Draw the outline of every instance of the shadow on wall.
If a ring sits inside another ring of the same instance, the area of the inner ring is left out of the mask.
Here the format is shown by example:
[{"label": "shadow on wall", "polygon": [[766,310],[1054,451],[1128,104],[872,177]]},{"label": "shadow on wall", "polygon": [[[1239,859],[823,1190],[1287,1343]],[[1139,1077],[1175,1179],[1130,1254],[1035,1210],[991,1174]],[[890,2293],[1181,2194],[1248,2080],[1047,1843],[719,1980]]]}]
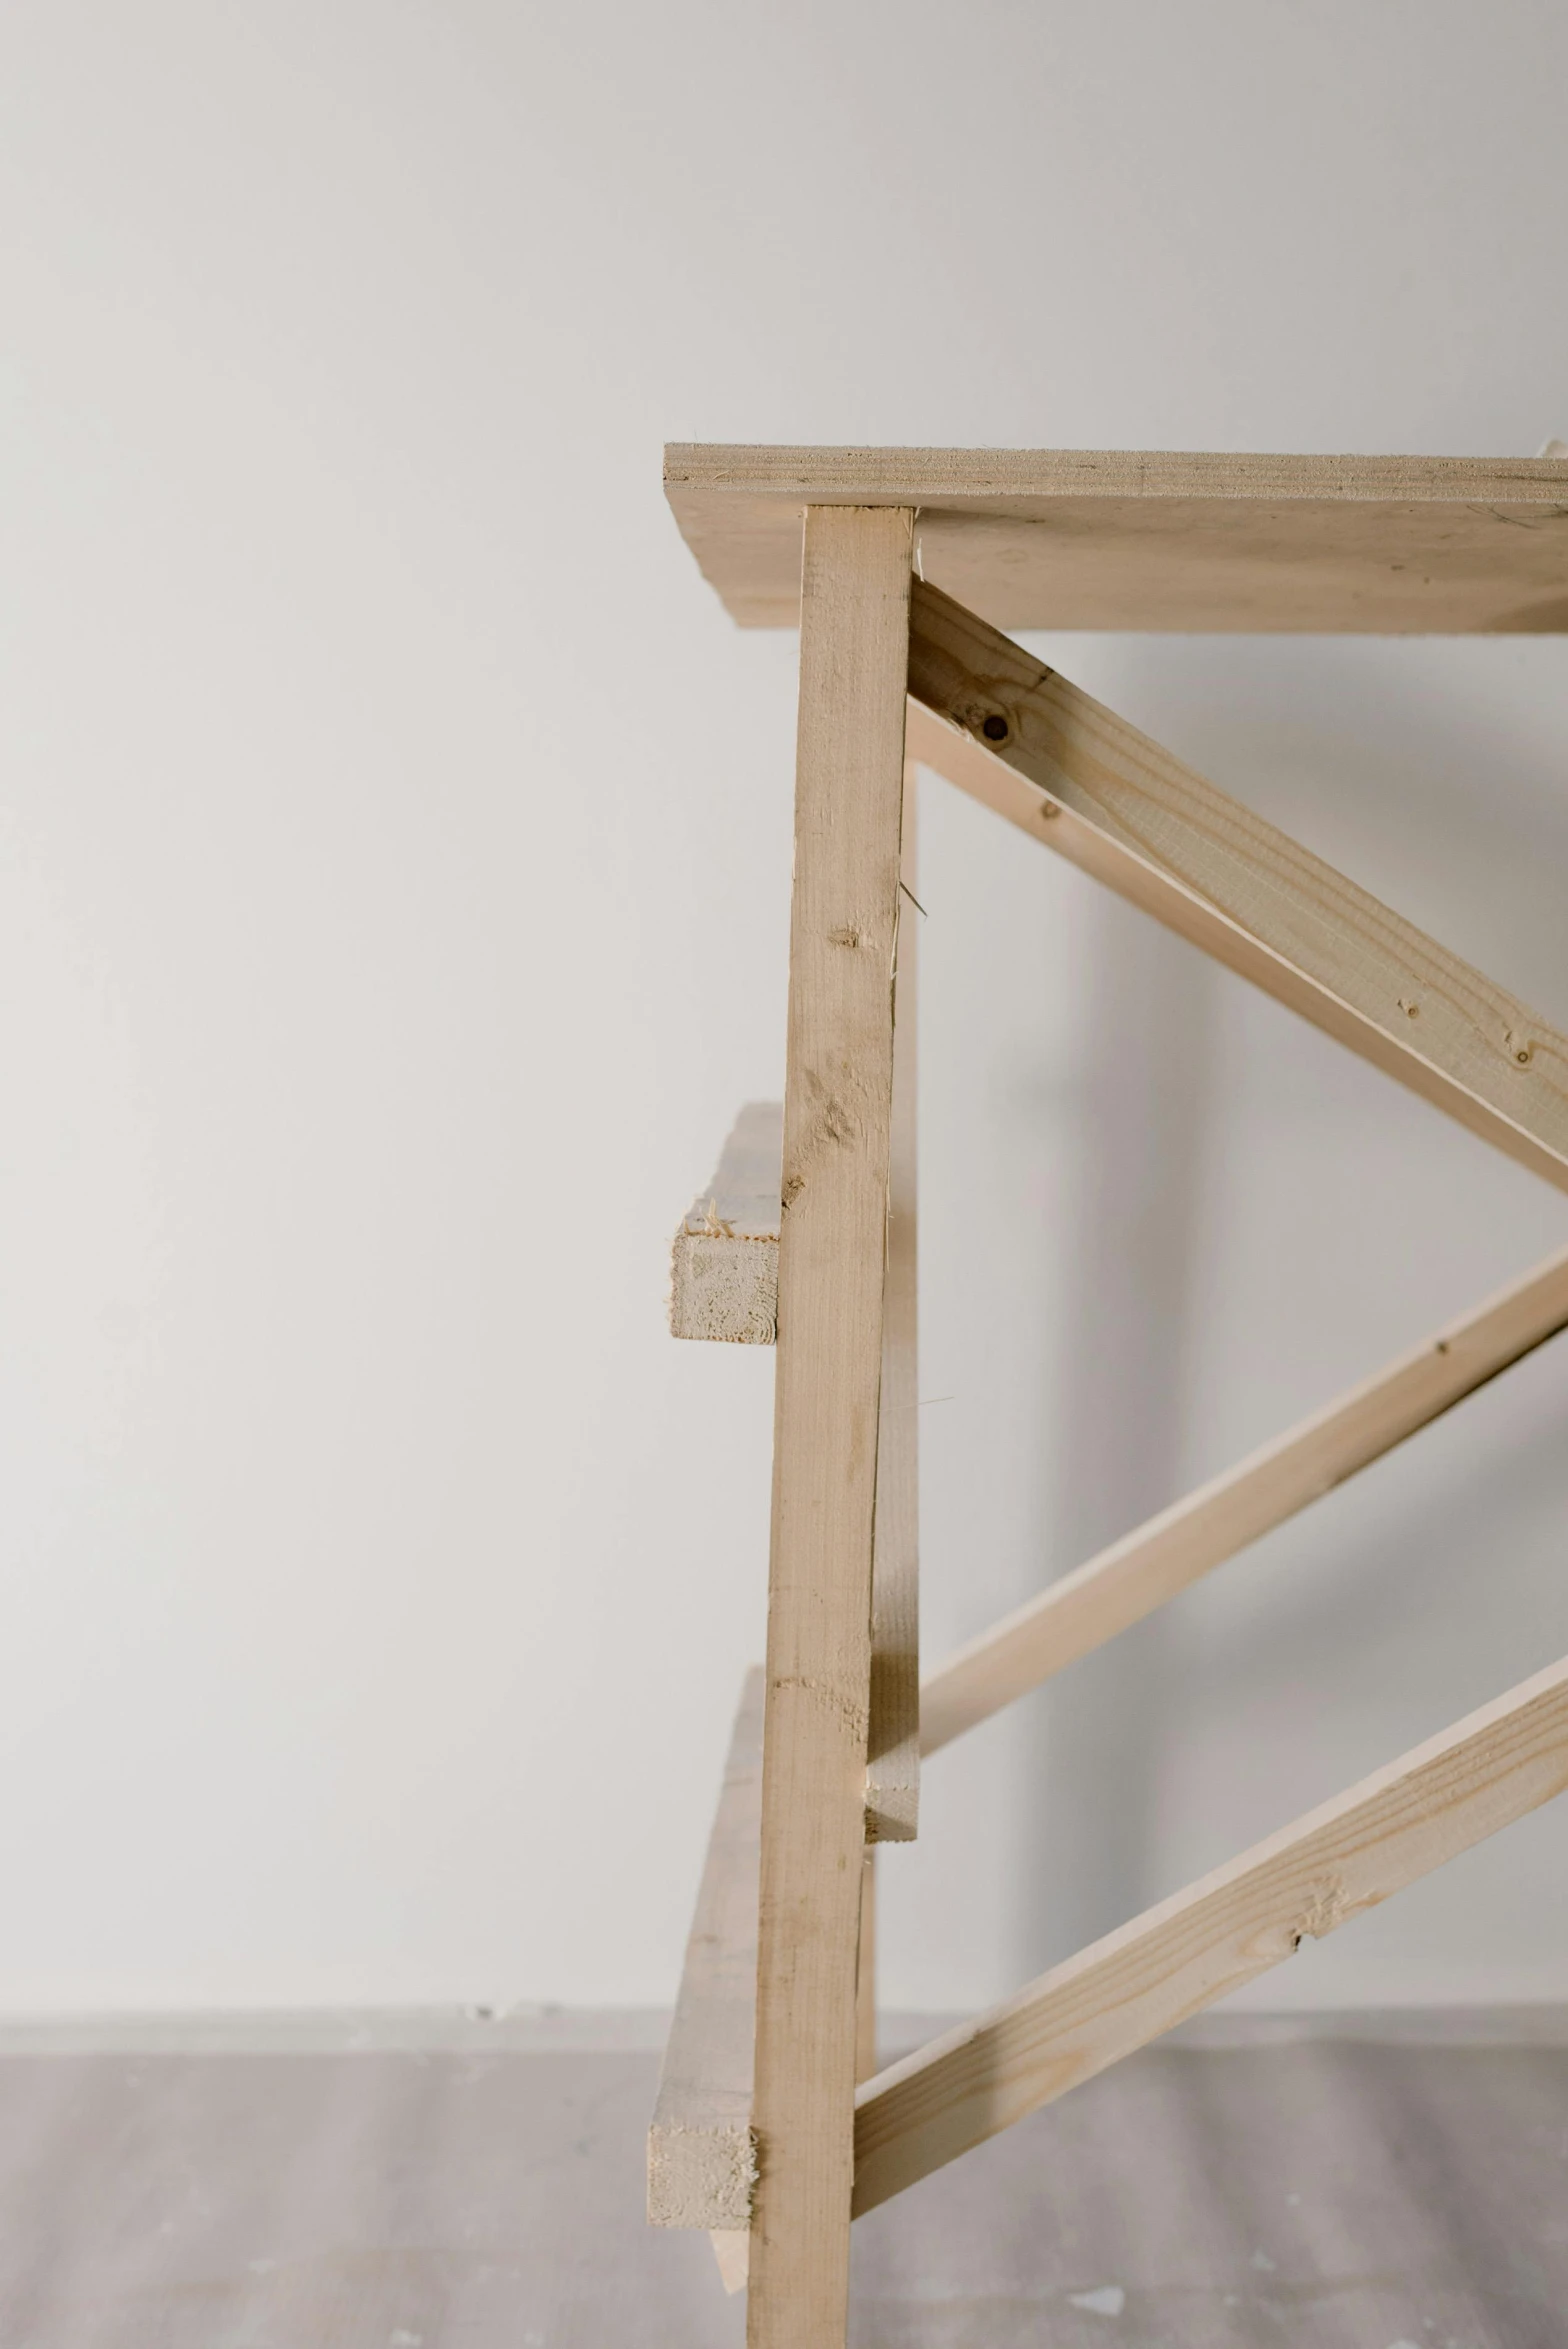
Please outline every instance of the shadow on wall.
[{"label": "shadow on wall", "polygon": [[[1073,1102],[1079,1126],[1075,1197],[1067,1219],[1073,1249],[1060,1342],[1062,1410],[1053,1486],[1045,1501],[1048,1554],[1067,1570],[1168,1500],[1180,1481],[1183,1377],[1208,1110],[1208,1046],[1214,973],[1201,955],[1120,901],[1098,892],[1077,993],[1082,1031],[1092,1042]],[[1154,1869],[1155,1799],[1162,1753],[1171,1728],[1166,1700],[1167,1623],[1157,1614],[1069,1672],[1031,1707],[1027,1777],[1042,1799],[1021,1820],[1034,1863],[1019,1872],[1016,1944],[1029,1971],[1054,1963],[1142,1907]]]},{"label": "shadow on wall", "polygon": [[1060,655],[1065,670],[1257,811],[1564,1027],[1568,1025],[1568,926],[1560,916],[1568,875],[1568,795],[1563,789],[1568,644],[1555,640],[1266,638],[1222,644],[1224,686],[1216,691],[1215,646],[1171,637],[1114,643],[1077,637]]},{"label": "shadow on wall", "polygon": [[[1564,1020],[1568,938],[1559,910],[1568,867],[1568,815],[1548,770],[1561,758],[1562,647],[1259,641],[1226,647],[1227,691],[1217,694],[1211,648],[1164,640],[1100,648],[1078,639],[1062,668],[1418,922]],[[1083,1040],[1073,1083],[1054,1103],[1074,1124],[1072,1197],[1064,1204],[1060,1398],[1037,1516],[1041,1583],[1074,1566],[1192,1483],[1187,1398],[1197,1348],[1227,1347],[1229,1329],[1205,1330],[1199,1291],[1206,1171],[1222,1148],[1251,1148],[1259,1126],[1310,1085],[1319,1042],[1291,1021],[1267,1078],[1227,1066],[1218,1045],[1220,990],[1238,985],[1132,909],[1098,891],[1074,994],[1074,1025]],[[1446,1433],[1333,1503],[1345,1549],[1380,1590],[1347,1588],[1343,1571],[1278,1592],[1235,1643],[1221,1635],[1197,1672],[1192,1636],[1208,1619],[1161,1613],[1074,1668],[1023,1708],[1027,1782],[1012,1892],[1016,1954],[1027,1971],[1053,1964],[1162,1895],[1173,1883],[1161,1781],[1199,1706],[1235,1704],[1237,1674],[1285,1689],[1333,1668],[1364,1633],[1397,1683],[1444,1681],[1440,1658],[1387,1654],[1388,1616],[1418,1603],[1417,1583],[1462,1614],[1487,1602],[1452,1552],[1485,1548],[1485,1528],[1505,1522],[1518,1472],[1501,1414],[1496,1439],[1463,1438],[1452,1457],[1464,1485],[1435,1510],[1427,1482]],[[1477,1291],[1527,1261],[1515,1171],[1455,1160],[1465,1199],[1484,1199],[1496,1179],[1499,1268]],[[1441,1290],[1453,1271],[1448,1231],[1429,1214],[1397,1242]],[[1568,1463],[1530,1441],[1528,1466],[1568,1496]],[[1353,1716],[1359,1690],[1376,1723],[1379,1694],[1353,1671],[1344,1692]],[[1371,1764],[1330,1756],[1323,1793]],[[1412,1125],[1399,1147],[1430,1155],[1430,1128]],[[1234,1128],[1237,1087],[1249,1095],[1247,1132]],[[1351,1716],[1323,1740],[1360,1733]]]}]

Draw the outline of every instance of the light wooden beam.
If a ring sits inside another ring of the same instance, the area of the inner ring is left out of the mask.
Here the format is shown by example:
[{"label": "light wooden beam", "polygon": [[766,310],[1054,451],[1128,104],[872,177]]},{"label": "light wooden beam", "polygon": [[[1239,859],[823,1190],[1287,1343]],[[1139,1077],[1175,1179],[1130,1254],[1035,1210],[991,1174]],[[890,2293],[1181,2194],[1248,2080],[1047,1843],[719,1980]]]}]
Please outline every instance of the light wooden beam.
[{"label": "light wooden beam", "polygon": [[[871,1705],[866,1782],[867,1836],[874,1841],[911,1841],[917,1832],[920,1753],[918,1603],[918,1454],[915,1061],[915,923],[900,923],[894,994],[894,1073],[873,1568]],[[685,1339],[769,1345],[776,1343],[783,1106],[753,1102],[742,1109],[724,1145],[717,1170],[688,1210],[673,1243],[670,1316],[673,1335]],[[906,791],[903,869],[906,886],[913,882],[912,792]]]},{"label": "light wooden beam", "polygon": [[873,1529],[887,1219],[912,516],[904,509],[809,508],[804,526],[797,770],[779,1280],[754,2112],[759,2164],[750,2238],[749,2349],[841,2349],[846,2332],[856,2037],[856,1985],[870,1699]]},{"label": "light wooden beam", "polygon": [[1568,629],[1568,466],[1558,448],[1532,459],[1053,450],[675,445],[665,449],[665,493],[697,562],[740,625],[794,627],[798,612],[800,510],[810,504],[914,506],[920,573],[1002,628],[1208,632],[1535,632]]},{"label": "light wooden beam", "polygon": [[876,1845],[868,1844],[863,1858],[859,1941],[857,1957],[857,2026],[856,2081],[871,2077],[878,2068],[876,2059],[878,2035],[876,1991]]},{"label": "light wooden beam", "polygon": [[872,1670],[866,1790],[867,1836],[873,1842],[912,1841],[918,1829],[920,1755],[917,1202],[916,997],[918,942],[914,771],[906,771],[902,818],[901,899],[894,992],[893,1085],[883,1315],[883,1347],[878,1422],[872,1611]]},{"label": "light wooden beam", "polygon": [[711,2235],[711,2243],[725,2291],[732,2295],[746,2288],[749,2276],[749,2233],[744,2230],[714,2230]]},{"label": "light wooden beam", "polygon": [[1568,1325],[1568,1256],[1567,1249],[1379,1373],[1131,1532],[958,1651],[924,1683],[921,1697],[922,1751],[931,1753],[1160,1606],[1232,1555],[1413,1434]]},{"label": "light wooden beam", "polygon": [[1565,1659],[1046,1974],[1011,1999],[877,2075],[858,2094],[855,2210],[863,2213],[1290,1956],[1305,1938],[1322,1937],[1568,1787],[1568,1664]]},{"label": "light wooden beam", "polygon": [[1568,1041],[1550,1024],[936,589],[917,583],[910,622],[911,753],[1548,1181],[1568,1190]]},{"label": "light wooden beam", "polygon": [[653,2224],[712,2230],[745,2230],[749,2224],[756,2167],[751,2118],[761,1794],[764,1675],[759,1667],[747,1674],[737,1712],[648,2139],[648,2218]]}]

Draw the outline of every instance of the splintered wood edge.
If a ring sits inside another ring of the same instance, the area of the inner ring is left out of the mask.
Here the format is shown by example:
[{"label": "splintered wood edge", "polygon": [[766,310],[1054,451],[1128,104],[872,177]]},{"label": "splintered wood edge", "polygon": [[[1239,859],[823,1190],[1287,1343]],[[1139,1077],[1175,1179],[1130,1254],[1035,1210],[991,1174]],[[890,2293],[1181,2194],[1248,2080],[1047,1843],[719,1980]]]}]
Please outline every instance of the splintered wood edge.
[{"label": "splintered wood edge", "polygon": [[761,1345],[776,1343],[782,1106],[776,1103],[749,1103],[740,1111],[712,1178],[689,1208],[673,1241],[670,1310],[671,1334],[683,1339]]},{"label": "splintered wood edge", "polygon": [[648,2220],[656,2225],[728,2232],[747,2229],[758,2168],[751,2118],[760,1833],[764,1672],[756,1666],[747,1673],[737,1711],[648,2139]]}]

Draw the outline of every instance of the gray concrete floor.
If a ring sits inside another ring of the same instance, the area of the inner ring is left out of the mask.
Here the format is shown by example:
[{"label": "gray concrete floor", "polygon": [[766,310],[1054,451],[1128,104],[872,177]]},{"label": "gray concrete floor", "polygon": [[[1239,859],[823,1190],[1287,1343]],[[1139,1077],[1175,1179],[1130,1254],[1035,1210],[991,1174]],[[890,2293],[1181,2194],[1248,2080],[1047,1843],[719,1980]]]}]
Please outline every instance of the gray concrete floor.
[{"label": "gray concrete floor", "polygon": [[[236,2053],[233,2026],[137,2027],[102,2034],[0,2032],[0,2349],[737,2349],[743,2304],[724,2298],[705,2238],[652,2232],[642,2224],[642,2140],[658,2068],[648,2025],[535,2022],[269,2026]],[[1568,2336],[1568,2037],[1558,2023],[1470,2017],[1434,2027],[1347,2025],[1200,2032],[1145,2052],[870,2216],[856,2228],[853,2337],[858,2349],[1416,2349],[1564,2349]]]}]

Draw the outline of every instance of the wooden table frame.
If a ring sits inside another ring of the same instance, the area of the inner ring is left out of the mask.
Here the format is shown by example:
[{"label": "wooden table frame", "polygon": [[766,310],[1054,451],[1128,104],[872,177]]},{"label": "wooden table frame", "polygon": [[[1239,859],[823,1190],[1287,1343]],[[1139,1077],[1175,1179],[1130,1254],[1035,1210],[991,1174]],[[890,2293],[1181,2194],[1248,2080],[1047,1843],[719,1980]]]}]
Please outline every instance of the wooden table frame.
[{"label": "wooden table frame", "polygon": [[[832,2349],[845,2341],[851,2219],[1568,1787],[1568,1661],[1556,1664],[923,2050],[875,2070],[873,1845],[916,1832],[919,1760],[1111,1637],[1568,1326],[1568,1251],[1074,1571],[918,1684],[915,1398],[913,850],[906,760],[916,759],[1123,895],[1560,1189],[1568,1189],[1568,1038],[1036,660],[995,625],[1095,624],[1245,627],[1568,628],[1568,465],[1406,460],[1092,458],[1063,453],[670,451],[671,500],[704,566],[743,622],[776,622],[791,529],[799,560],[800,694],[788,1029],[782,1129],[754,1105],[676,1239],[676,1333],[777,1344],[767,1664],[744,1691],[650,2138],[649,2217],[710,2230],[730,2288],[749,2282],[749,2349]],[[1425,588],[1389,550],[1424,545]]]}]

